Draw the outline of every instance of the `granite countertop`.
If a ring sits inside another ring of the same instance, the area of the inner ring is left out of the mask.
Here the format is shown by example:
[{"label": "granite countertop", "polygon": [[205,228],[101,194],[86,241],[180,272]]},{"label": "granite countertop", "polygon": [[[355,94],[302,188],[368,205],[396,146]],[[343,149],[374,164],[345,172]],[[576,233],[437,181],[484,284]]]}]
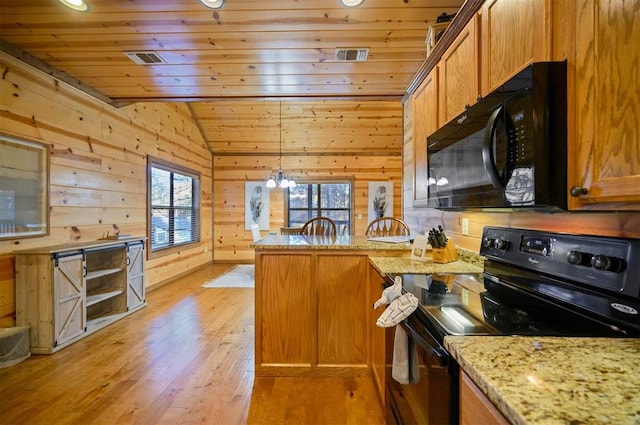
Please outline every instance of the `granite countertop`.
[{"label": "granite countertop", "polygon": [[509,421],[514,424],[630,424],[640,424],[640,374],[637,369],[640,358],[640,339],[483,336],[446,336],[445,345],[460,366]]},{"label": "granite countertop", "polygon": [[472,263],[460,259],[456,261],[442,264],[433,262],[428,256],[425,262],[414,260],[409,257],[380,257],[370,256],[369,261],[380,275],[393,274],[469,274],[482,273],[483,269]]},{"label": "granite countertop", "polygon": [[332,237],[293,235],[269,235],[251,244],[252,248],[264,250],[295,249],[307,250],[313,249],[354,250],[393,250],[410,252],[411,245],[409,242],[401,243],[395,243],[377,242],[369,240],[366,236],[352,235],[348,235]]}]

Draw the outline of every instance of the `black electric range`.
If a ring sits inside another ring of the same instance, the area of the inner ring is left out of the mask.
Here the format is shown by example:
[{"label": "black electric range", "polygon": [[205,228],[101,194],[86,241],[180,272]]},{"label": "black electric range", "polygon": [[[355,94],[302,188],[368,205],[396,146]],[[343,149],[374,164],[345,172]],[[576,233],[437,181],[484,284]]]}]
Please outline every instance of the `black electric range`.
[{"label": "black electric range", "polygon": [[426,318],[430,329],[440,341],[447,335],[518,335],[640,337],[640,240],[565,234],[495,227],[485,227],[480,254],[487,258],[483,274],[478,276],[435,277],[409,274],[402,275],[404,291],[413,293],[419,300],[419,310]]},{"label": "black electric range", "polygon": [[[386,389],[389,401],[387,408],[388,423],[458,423],[459,367],[444,346],[444,337],[450,335],[485,335],[635,337],[640,337],[640,240],[564,234],[485,226],[480,254],[487,258],[481,275],[450,276],[402,275],[404,292],[411,292],[419,301],[418,308],[400,324],[416,352],[423,378],[415,384],[401,384],[393,379],[392,368],[387,368]],[[387,337],[389,353],[394,349],[395,335],[390,332]],[[387,283],[392,283],[395,276],[387,276]]]}]

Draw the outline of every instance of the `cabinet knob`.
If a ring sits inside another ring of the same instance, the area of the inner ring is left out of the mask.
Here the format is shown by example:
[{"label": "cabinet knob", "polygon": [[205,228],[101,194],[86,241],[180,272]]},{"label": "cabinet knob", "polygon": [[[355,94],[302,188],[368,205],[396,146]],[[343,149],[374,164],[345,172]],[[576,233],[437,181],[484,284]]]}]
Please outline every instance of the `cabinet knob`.
[{"label": "cabinet knob", "polygon": [[570,188],[570,195],[573,197],[578,197],[582,195],[584,195],[588,193],[588,189],[583,187],[577,186],[577,185]]}]

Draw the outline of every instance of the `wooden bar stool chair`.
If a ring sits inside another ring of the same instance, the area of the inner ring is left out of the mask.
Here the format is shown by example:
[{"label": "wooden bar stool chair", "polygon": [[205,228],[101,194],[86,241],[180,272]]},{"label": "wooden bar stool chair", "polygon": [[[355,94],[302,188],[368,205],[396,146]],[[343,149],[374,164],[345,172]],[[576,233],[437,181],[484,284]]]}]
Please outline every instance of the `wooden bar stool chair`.
[{"label": "wooden bar stool chair", "polygon": [[337,235],[337,229],[335,223],[330,219],[326,217],[315,217],[305,223],[302,228],[301,233],[303,235],[330,236],[332,237]]},{"label": "wooden bar stool chair", "polygon": [[303,228],[299,227],[281,227],[280,230],[280,234],[283,235],[300,235]]},{"label": "wooden bar stool chair", "polygon": [[370,222],[366,230],[365,235],[369,237],[384,236],[410,236],[410,230],[407,224],[403,220],[393,217],[380,217]]}]

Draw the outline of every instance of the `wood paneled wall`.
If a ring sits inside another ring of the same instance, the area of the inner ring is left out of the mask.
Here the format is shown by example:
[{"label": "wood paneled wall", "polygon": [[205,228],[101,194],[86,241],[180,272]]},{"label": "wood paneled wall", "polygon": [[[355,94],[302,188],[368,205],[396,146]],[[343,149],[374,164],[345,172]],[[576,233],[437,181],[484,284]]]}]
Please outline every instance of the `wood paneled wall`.
[{"label": "wood paneled wall", "polygon": [[[244,228],[244,189],[246,181],[264,181],[279,168],[279,145],[282,138],[282,167],[286,174],[301,182],[337,179],[351,179],[354,183],[354,234],[364,234],[368,221],[368,182],[373,181],[392,181],[394,185],[394,215],[401,216],[402,134],[402,106],[400,101],[297,100],[264,101],[230,101],[195,103],[192,107],[214,154],[214,260],[252,262],[254,257],[251,232]],[[270,232],[279,232],[285,221],[284,190],[272,189],[270,193]]]},{"label": "wood paneled wall", "polygon": [[[265,181],[273,169],[278,170],[278,156],[214,156],[214,257],[215,261],[232,261],[253,262],[255,252],[250,247],[252,240],[251,232],[244,229],[244,182],[249,181]],[[283,169],[297,180],[302,181],[348,178],[354,179],[355,220],[355,234],[364,234],[368,221],[368,209],[367,205],[369,181],[394,181],[394,214],[400,217],[402,159],[400,155],[376,156],[328,155],[326,156],[284,156],[282,160]],[[270,194],[270,232],[279,232],[280,227],[284,225],[284,189],[271,189]],[[266,231],[261,232],[266,235]]]},{"label": "wood paneled wall", "polygon": [[201,242],[198,246],[147,262],[147,288],[212,260],[212,197],[211,154],[192,118],[191,111],[184,103],[141,103],[115,109],[61,83],[50,77],[0,53],[2,76],[0,83],[0,132],[12,136],[42,142],[50,146],[50,235],[46,237],[0,241],[0,326],[12,326],[15,307],[14,258],[11,251],[18,249],[94,240],[113,230],[115,224],[123,234],[146,235],[146,159],[150,155],[199,171],[202,178],[202,227]]}]

